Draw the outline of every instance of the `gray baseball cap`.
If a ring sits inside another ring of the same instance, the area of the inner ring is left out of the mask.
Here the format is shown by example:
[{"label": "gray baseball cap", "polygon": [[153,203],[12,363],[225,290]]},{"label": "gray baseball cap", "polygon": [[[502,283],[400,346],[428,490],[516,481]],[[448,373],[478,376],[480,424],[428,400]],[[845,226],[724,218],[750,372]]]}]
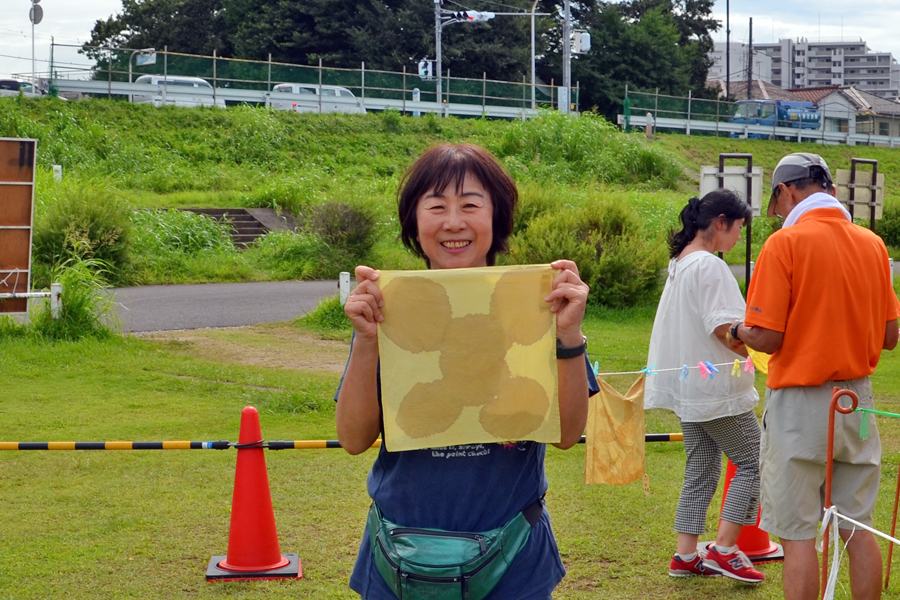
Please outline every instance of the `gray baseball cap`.
[{"label": "gray baseball cap", "polygon": [[771,186],[772,192],[768,206],[767,217],[773,217],[775,207],[774,194],[779,184],[786,183],[810,177],[810,168],[815,167],[821,167],[825,172],[829,181],[833,181],[830,171],[825,161],[819,155],[810,153],[793,153],[782,158],[773,172]]}]

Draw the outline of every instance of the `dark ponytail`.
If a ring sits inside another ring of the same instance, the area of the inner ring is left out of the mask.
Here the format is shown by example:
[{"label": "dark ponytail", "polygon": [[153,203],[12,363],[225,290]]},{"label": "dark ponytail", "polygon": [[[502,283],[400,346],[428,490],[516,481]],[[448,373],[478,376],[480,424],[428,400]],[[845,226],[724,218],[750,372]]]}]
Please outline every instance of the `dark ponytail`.
[{"label": "dark ponytail", "polygon": [[675,258],[681,254],[685,247],[691,243],[699,232],[708,229],[715,219],[723,215],[729,227],[738,219],[749,219],[752,215],[752,208],[733,191],[726,189],[718,189],[705,195],[701,200],[696,197],[691,198],[680,214],[682,225],[681,231],[671,230],[667,240],[670,258]]}]

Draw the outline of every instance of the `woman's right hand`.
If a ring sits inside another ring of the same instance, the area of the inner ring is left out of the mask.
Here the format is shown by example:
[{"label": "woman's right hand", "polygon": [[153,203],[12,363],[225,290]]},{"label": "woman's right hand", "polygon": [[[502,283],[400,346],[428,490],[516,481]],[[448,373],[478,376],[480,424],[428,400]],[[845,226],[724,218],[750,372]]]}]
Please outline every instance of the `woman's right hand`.
[{"label": "woman's right hand", "polygon": [[354,328],[357,338],[372,339],[377,338],[377,324],[385,320],[380,309],[384,304],[383,298],[380,290],[375,283],[379,277],[379,271],[363,265],[356,266],[355,273],[357,286],[349,295],[344,310]]}]

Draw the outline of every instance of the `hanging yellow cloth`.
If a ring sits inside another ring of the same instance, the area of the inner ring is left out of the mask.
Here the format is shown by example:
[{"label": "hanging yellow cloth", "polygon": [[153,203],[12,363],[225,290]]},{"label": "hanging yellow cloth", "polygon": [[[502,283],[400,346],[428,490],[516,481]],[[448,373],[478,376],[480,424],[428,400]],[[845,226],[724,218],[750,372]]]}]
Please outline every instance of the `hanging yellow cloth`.
[{"label": "hanging yellow cloth", "polygon": [[381,271],[378,283],[384,297],[383,320],[378,329],[385,447],[390,452],[457,445],[526,440],[554,443],[560,440],[555,316],[544,299],[550,292],[555,271],[548,265],[514,266],[420,271]]},{"label": "hanging yellow cloth", "polygon": [[747,347],[748,353],[756,369],[765,375],[768,375],[768,366],[771,355],[765,353],[759,352]]},{"label": "hanging yellow cloth", "polygon": [[644,393],[645,376],[641,375],[624,396],[599,377],[600,392],[590,399],[586,433],[585,484],[601,484],[626,485],[644,477],[645,463]]}]

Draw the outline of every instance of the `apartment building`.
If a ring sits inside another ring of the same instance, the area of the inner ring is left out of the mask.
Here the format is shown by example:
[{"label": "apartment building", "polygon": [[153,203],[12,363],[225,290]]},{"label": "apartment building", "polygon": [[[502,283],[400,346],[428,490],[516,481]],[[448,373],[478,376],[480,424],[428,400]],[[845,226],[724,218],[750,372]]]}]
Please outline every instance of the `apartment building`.
[{"label": "apartment building", "polygon": [[[725,57],[729,46],[722,42],[716,42],[713,51],[709,54],[713,61],[707,78],[726,81],[726,63],[730,68],[730,82],[747,81],[749,48],[748,44],[731,42],[729,56]],[[762,52],[758,52],[754,45],[754,58],[752,68],[752,78],[761,80],[767,83],[773,83],[772,78],[773,65],[773,58]]]},{"label": "apartment building", "polygon": [[890,52],[871,52],[865,41],[821,40],[813,42],[804,37],[796,40],[783,39],[776,43],[761,43],[753,45],[754,53],[764,54],[772,59],[771,83],[786,89],[816,88],[826,86],[851,86],[883,98],[897,98],[900,94],[900,66]]}]

